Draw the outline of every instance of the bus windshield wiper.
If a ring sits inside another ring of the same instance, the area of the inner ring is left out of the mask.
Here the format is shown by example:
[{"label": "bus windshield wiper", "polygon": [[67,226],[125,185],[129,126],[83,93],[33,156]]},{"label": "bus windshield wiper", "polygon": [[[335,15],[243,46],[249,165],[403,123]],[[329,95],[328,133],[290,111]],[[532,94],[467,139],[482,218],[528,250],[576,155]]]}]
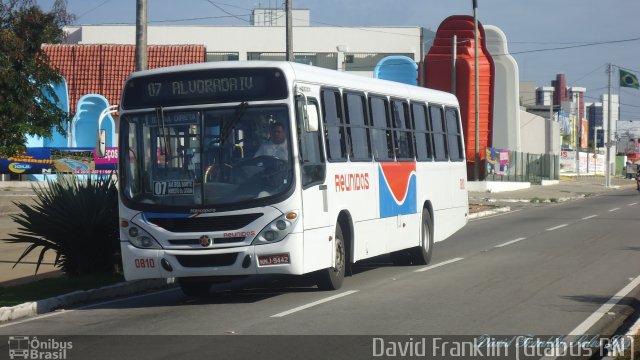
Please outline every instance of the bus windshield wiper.
[{"label": "bus windshield wiper", "polygon": [[166,126],[165,127],[164,109],[160,107],[156,109],[156,118],[160,120],[162,131],[162,136],[161,140],[164,140],[164,145],[161,144],[161,154],[164,150],[165,159],[165,163],[168,163],[169,157],[171,153],[171,147],[169,139],[169,136]]},{"label": "bus windshield wiper", "polygon": [[237,122],[242,118],[246,111],[248,107],[248,103],[246,101],[242,101],[238,106],[235,111],[233,119],[225,124],[220,133],[220,145],[224,144],[225,140]]}]

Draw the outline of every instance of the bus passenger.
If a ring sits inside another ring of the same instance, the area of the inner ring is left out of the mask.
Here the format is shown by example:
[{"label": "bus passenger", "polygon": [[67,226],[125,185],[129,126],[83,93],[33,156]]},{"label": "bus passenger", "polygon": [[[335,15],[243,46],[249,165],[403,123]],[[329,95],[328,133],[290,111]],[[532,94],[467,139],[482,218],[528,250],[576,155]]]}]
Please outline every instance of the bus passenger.
[{"label": "bus passenger", "polygon": [[288,147],[286,137],[286,131],[284,125],[280,122],[275,122],[270,125],[270,138],[262,144],[256,152],[254,157],[263,156],[270,156],[285,161],[289,161]]}]

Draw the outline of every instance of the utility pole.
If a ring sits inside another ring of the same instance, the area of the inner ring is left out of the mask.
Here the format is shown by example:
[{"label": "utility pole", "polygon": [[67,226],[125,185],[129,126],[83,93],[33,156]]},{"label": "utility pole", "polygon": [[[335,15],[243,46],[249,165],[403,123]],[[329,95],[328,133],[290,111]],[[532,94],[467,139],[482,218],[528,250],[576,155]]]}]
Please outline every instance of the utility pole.
[{"label": "utility pole", "polygon": [[553,145],[554,141],[553,136],[553,126],[552,128],[553,122],[553,91],[551,91],[550,95],[549,114],[548,135],[548,139],[549,145],[547,149],[548,154],[549,153],[553,153],[554,152]]},{"label": "utility pole", "polygon": [[576,101],[576,105],[575,109],[576,113],[574,118],[575,120],[575,126],[574,126],[576,146],[575,150],[575,154],[576,160],[575,159],[576,173],[579,177],[580,173],[580,167],[579,150],[580,146],[579,139],[579,129],[580,123],[579,119],[580,115],[579,102],[579,95],[575,91],[572,95]]},{"label": "utility pole", "polygon": [[293,49],[292,32],[292,0],[286,0],[286,6],[285,4],[286,10],[286,61],[294,61]]},{"label": "utility pole", "polygon": [[452,53],[451,74],[451,92],[454,96],[456,93],[456,86],[457,76],[456,72],[457,50],[457,35],[453,35],[452,42]]},{"label": "utility pole", "polygon": [[479,182],[479,163],[480,159],[479,152],[480,151],[479,146],[479,86],[478,82],[479,78],[478,59],[478,29],[477,6],[477,0],[473,0],[474,33],[474,69],[475,101],[475,119],[474,154],[474,180]]},{"label": "utility pole", "polygon": [[606,162],[605,167],[606,171],[605,180],[605,187],[611,187],[610,176],[610,167],[611,169],[610,163],[611,139],[612,105],[611,83],[612,69],[612,65],[613,64],[609,63],[607,73],[608,71],[608,114],[607,118],[606,141],[605,145],[606,147],[606,154],[605,158]]},{"label": "utility pole", "polygon": [[136,59],[135,70],[137,71],[146,70],[148,66],[147,43],[147,0],[136,0],[136,44],[135,53]]}]

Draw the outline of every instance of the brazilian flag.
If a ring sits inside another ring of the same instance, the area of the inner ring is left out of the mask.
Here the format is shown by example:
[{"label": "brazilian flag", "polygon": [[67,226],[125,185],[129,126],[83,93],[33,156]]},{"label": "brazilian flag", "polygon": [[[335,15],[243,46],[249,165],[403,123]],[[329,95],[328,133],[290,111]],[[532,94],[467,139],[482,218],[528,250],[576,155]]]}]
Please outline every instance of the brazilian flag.
[{"label": "brazilian flag", "polygon": [[629,87],[637,89],[640,89],[640,84],[638,80],[637,76],[629,72],[628,72],[621,69],[619,70],[620,82],[620,86],[623,87]]}]

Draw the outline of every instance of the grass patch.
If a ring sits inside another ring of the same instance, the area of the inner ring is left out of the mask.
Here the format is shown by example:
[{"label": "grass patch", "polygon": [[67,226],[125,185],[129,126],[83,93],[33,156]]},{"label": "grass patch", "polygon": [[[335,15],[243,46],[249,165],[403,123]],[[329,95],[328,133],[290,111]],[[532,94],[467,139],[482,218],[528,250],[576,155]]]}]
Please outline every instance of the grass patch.
[{"label": "grass patch", "polygon": [[537,197],[535,197],[530,199],[530,203],[543,203],[544,201],[544,199]]},{"label": "grass patch", "polygon": [[13,306],[26,302],[35,301],[57,296],[80,290],[87,290],[109,285],[124,281],[123,275],[105,274],[97,274],[74,277],[68,277],[64,276],[55,278],[49,278],[30,283],[5,287],[0,287],[0,307]]}]

